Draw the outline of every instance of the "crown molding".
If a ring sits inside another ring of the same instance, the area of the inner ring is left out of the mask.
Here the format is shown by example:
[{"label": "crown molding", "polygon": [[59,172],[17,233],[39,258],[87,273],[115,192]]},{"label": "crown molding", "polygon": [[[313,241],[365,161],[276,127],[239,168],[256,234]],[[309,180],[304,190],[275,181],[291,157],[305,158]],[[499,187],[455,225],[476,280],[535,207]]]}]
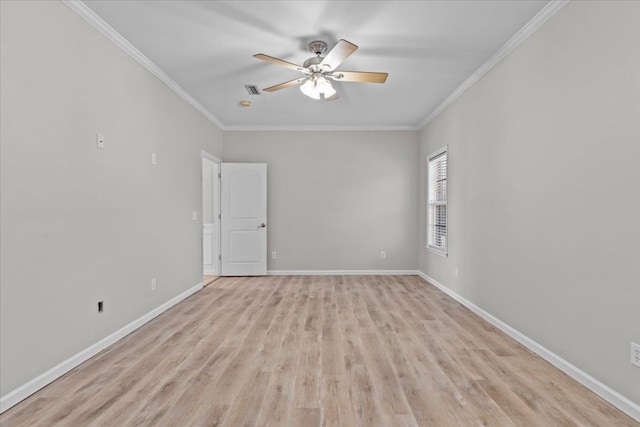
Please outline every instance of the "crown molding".
[{"label": "crown molding", "polygon": [[434,119],[486,74],[498,64],[536,31],[549,19],[553,16],[569,2],[569,0],[552,0],[529,21],[513,36],[492,56],[485,62],[446,98],[419,124],[418,128],[422,128],[428,124]]},{"label": "crown molding", "polygon": [[225,130],[225,126],[208,110],[172,79],[167,74],[136,48],[118,32],[101,18],[80,0],[62,0],[62,2],[118,47],[125,52],[166,85],[196,110],[202,114],[211,122],[221,130]]}]

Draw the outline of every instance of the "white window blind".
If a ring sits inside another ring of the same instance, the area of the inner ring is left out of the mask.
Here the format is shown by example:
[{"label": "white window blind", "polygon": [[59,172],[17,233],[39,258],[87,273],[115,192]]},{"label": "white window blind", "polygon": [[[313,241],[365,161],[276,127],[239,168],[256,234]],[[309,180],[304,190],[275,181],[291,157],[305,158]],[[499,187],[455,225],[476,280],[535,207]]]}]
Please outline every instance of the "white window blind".
[{"label": "white window blind", "polygon": [[427,210],[428,214],[427,223],[427,247],[435,251],[447,255],[447,151],[447,147],[443,148],[427,157],[428,169],[428,203]]}]

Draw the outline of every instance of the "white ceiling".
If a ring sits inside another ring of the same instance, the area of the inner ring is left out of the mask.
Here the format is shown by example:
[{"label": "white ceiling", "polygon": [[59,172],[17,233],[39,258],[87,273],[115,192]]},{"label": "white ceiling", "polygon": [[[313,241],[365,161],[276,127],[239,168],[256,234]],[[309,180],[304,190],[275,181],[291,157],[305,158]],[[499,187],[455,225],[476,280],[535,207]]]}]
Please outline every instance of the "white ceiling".
[{"label": "white ceiling", "polygon": [[[85,1],[86,5],[155,64],[213,115],[227,129],[274,128],[328,128],[415,129],[450,94],[546,5],[546,1],[193,1]],[[340,99],[330,102],[316,101],[306,97],[295,87],[251,97],[243,87],[247,84],[257,85],[260,89],[296,78],[299,74],[295,71],[252,58],[254,53],[263,53],[299,64],[313,55],[307,49],[307,42],[318,39],[326,41],[330,48],[342,37],[360,48],[337,69],[345,71],[377,71],[390,73],[386,84],[335,82]],[[246,99],[252,102],[251,108],[240,107],[239,102]]]}]

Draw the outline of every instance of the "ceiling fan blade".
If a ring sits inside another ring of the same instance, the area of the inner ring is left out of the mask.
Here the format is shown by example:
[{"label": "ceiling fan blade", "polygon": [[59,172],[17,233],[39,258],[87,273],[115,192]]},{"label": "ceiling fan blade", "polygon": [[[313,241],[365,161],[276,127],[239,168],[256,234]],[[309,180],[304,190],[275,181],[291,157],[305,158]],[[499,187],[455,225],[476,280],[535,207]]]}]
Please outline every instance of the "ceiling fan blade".
[{"label": "ceiling fan blade", "polygon": [[301,83],[307,79],[303,77],[304,78],[299,78],[295,79],[276,85],[269,87],[263,89],[263,91],[268,92],[272,92],[294,86]]},{"label": "ceiling fan blade", "polygon": [[303,71],[308,69],[303,67],[284,60],[267,55],[263,54],[256,54],[252,57],[268,62],[298,71]]},{"label": "ceiling fan blade", "polygon": [[329,76],[338,81],[354,82],[377,83],[385,83],[388,77],[388,73],[375,72],[365,72],[343,71],[338,71]]},{"label": "ceiling fan blade", "polygon": [[331,70],[335,70],[340,64],[358,49],[358,46],[343,39],[340,39],[332,49],[326,56],[320,64],[321,67],[326,67]]}]

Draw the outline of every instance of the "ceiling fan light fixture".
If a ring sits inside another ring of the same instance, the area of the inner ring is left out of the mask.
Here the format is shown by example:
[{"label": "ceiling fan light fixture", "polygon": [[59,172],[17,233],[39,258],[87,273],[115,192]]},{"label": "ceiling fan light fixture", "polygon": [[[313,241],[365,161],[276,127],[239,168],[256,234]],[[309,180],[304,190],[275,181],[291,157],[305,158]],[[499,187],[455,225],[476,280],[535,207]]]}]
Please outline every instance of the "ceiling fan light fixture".
[{"label": "ceiling fan light fixture", "polygon": [[308,77],[300,87],[301,92],[305,95],[313,99],[320,99],[320,95],[318,91],[316,90],[314,81],[313,81],[312,77]]},{"label": "ceiling fan light fixture", "polygon": [[315,74],[306,79],[300,87],[301,92],[307,96],[311,98],[316,100],[329,98],[335,95],[336,91],[333,87],[330,81],[320,74],[321,75]]},{"label": "ceiling fan light fixture", "polygon": [[323,76],[320,76],[316,82],[316,87],[319,93],[323,94],[323,98],[328,98],[336,94],[336,90],[333,87],[330,81]]},{"label": "ceiling fan light fixture", "polygon": [[258,59],[300,72],[305,76],[262,89],[266,92],[273,92],[300,84],[300,90],[304,95],[317,100],[333,100],[339,97],[330,80],[337,80],[345,82],[380,83],[386,83],[388,73],[351,71],[335,71],[340,64],[358,49],[358,46],[341,38],[332,49],[325,56],[321,55],[328,49],[326,43],[322,41],[314,41],[309,44],[309,48],[316,56],[309,58],[300,66],[284,60],[260,53],[253,56]]}]

